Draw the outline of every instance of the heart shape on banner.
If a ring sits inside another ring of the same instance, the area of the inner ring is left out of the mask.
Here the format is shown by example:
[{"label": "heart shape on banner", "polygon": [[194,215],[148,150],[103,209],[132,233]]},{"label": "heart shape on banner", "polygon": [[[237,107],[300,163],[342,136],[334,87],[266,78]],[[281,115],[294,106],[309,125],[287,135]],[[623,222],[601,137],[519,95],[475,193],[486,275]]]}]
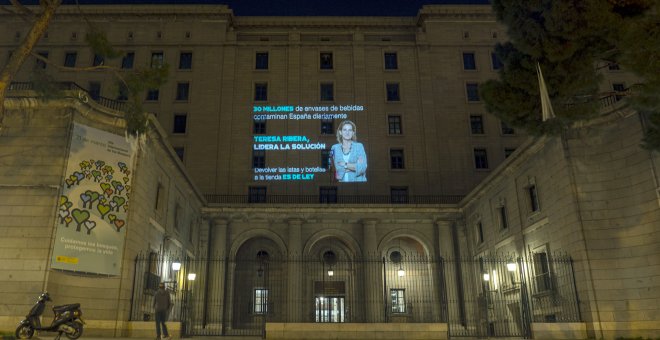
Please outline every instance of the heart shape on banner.
[{"label": "heart shape on banner", "polygon": [[118,232],[119,232],[121,228],[125,225],[125,221],[123,220],[115,220],[114,223],[115,226]]},{"label": "heart shape on banner", "polygon": [[89,219],[90,215],[90,214],[87,210],[74,209],[71,213],[72,216],[77,223],[80,224],[85,221]]}]

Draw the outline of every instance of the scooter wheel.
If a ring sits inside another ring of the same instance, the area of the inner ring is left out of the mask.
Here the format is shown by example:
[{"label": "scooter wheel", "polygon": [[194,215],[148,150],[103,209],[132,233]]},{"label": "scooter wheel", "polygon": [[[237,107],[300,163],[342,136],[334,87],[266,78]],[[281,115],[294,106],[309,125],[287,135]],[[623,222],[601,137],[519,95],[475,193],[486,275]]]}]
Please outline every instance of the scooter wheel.
[{"label": "scooter wheel", "polygon": [[77,321],[72,321],[74,322],[68,322],[67,325],[71,327],[75,330],[73,333],[65,333],[65,336],[70,339],[74,340],[80,338],[83,332],[83,324]]},{"label": "scooter wheel", "polygon": [[15,333],[15,337],[18,339],[31,339],[34,334],[34,330],[30,325],[22,324],[16,329]]}]

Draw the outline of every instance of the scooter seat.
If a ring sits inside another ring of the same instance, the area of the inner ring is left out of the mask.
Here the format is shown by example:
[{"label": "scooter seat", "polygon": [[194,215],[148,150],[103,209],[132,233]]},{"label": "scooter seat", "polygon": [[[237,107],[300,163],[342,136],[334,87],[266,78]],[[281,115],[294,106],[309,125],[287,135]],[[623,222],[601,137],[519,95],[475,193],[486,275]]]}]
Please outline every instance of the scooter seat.
[{"label": "scooter seat", "polygon": [[71,310],[79,309],[80,308],[80,304],[78,303],[74,303],[76,304],[70,304],[58,306],[54,306],[53,309],[53,310],[55,314],[59,314],[66,311]]}]

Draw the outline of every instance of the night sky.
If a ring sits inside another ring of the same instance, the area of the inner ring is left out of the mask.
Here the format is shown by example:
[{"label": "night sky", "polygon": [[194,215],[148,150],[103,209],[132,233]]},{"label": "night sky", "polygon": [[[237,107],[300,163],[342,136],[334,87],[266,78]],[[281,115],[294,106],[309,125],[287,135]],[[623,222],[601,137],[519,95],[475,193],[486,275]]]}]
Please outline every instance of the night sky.
[{"label": "night sky", "polygon": [[[165,0],[161,1],[155,0],[78,0],[82,4],[227,4],[238,16],[415,16],[424,4],[488,4],[489,0]],[[20,1],[25,4],[37,4],[37,0]],[[64,0],[64,4],[75,4],[75,0]],[[9,5],[9,0],[0,0],[0,4]]]}]

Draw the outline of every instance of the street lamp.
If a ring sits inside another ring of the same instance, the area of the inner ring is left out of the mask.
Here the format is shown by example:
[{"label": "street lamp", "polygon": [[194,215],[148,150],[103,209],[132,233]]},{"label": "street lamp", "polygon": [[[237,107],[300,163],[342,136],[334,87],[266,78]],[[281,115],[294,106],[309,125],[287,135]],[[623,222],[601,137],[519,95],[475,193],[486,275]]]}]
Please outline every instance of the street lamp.
[{"label": "street lamp", "polygon": [[171,266],[173,271],[178,272],[181,268],[181,263],[177,261],[173,261]]},{"label": "street lamp", "polygon": [[405,273],[404,269],[403,269],[401,264],[400,263],[400,267],[397,272],[398,276],[401,277],[405,276]]},{"label": "street lamp", "polygon": [[196,273],[189,273],[187,278],[188,278],[189,281],[194,281],[196,278]]}]

